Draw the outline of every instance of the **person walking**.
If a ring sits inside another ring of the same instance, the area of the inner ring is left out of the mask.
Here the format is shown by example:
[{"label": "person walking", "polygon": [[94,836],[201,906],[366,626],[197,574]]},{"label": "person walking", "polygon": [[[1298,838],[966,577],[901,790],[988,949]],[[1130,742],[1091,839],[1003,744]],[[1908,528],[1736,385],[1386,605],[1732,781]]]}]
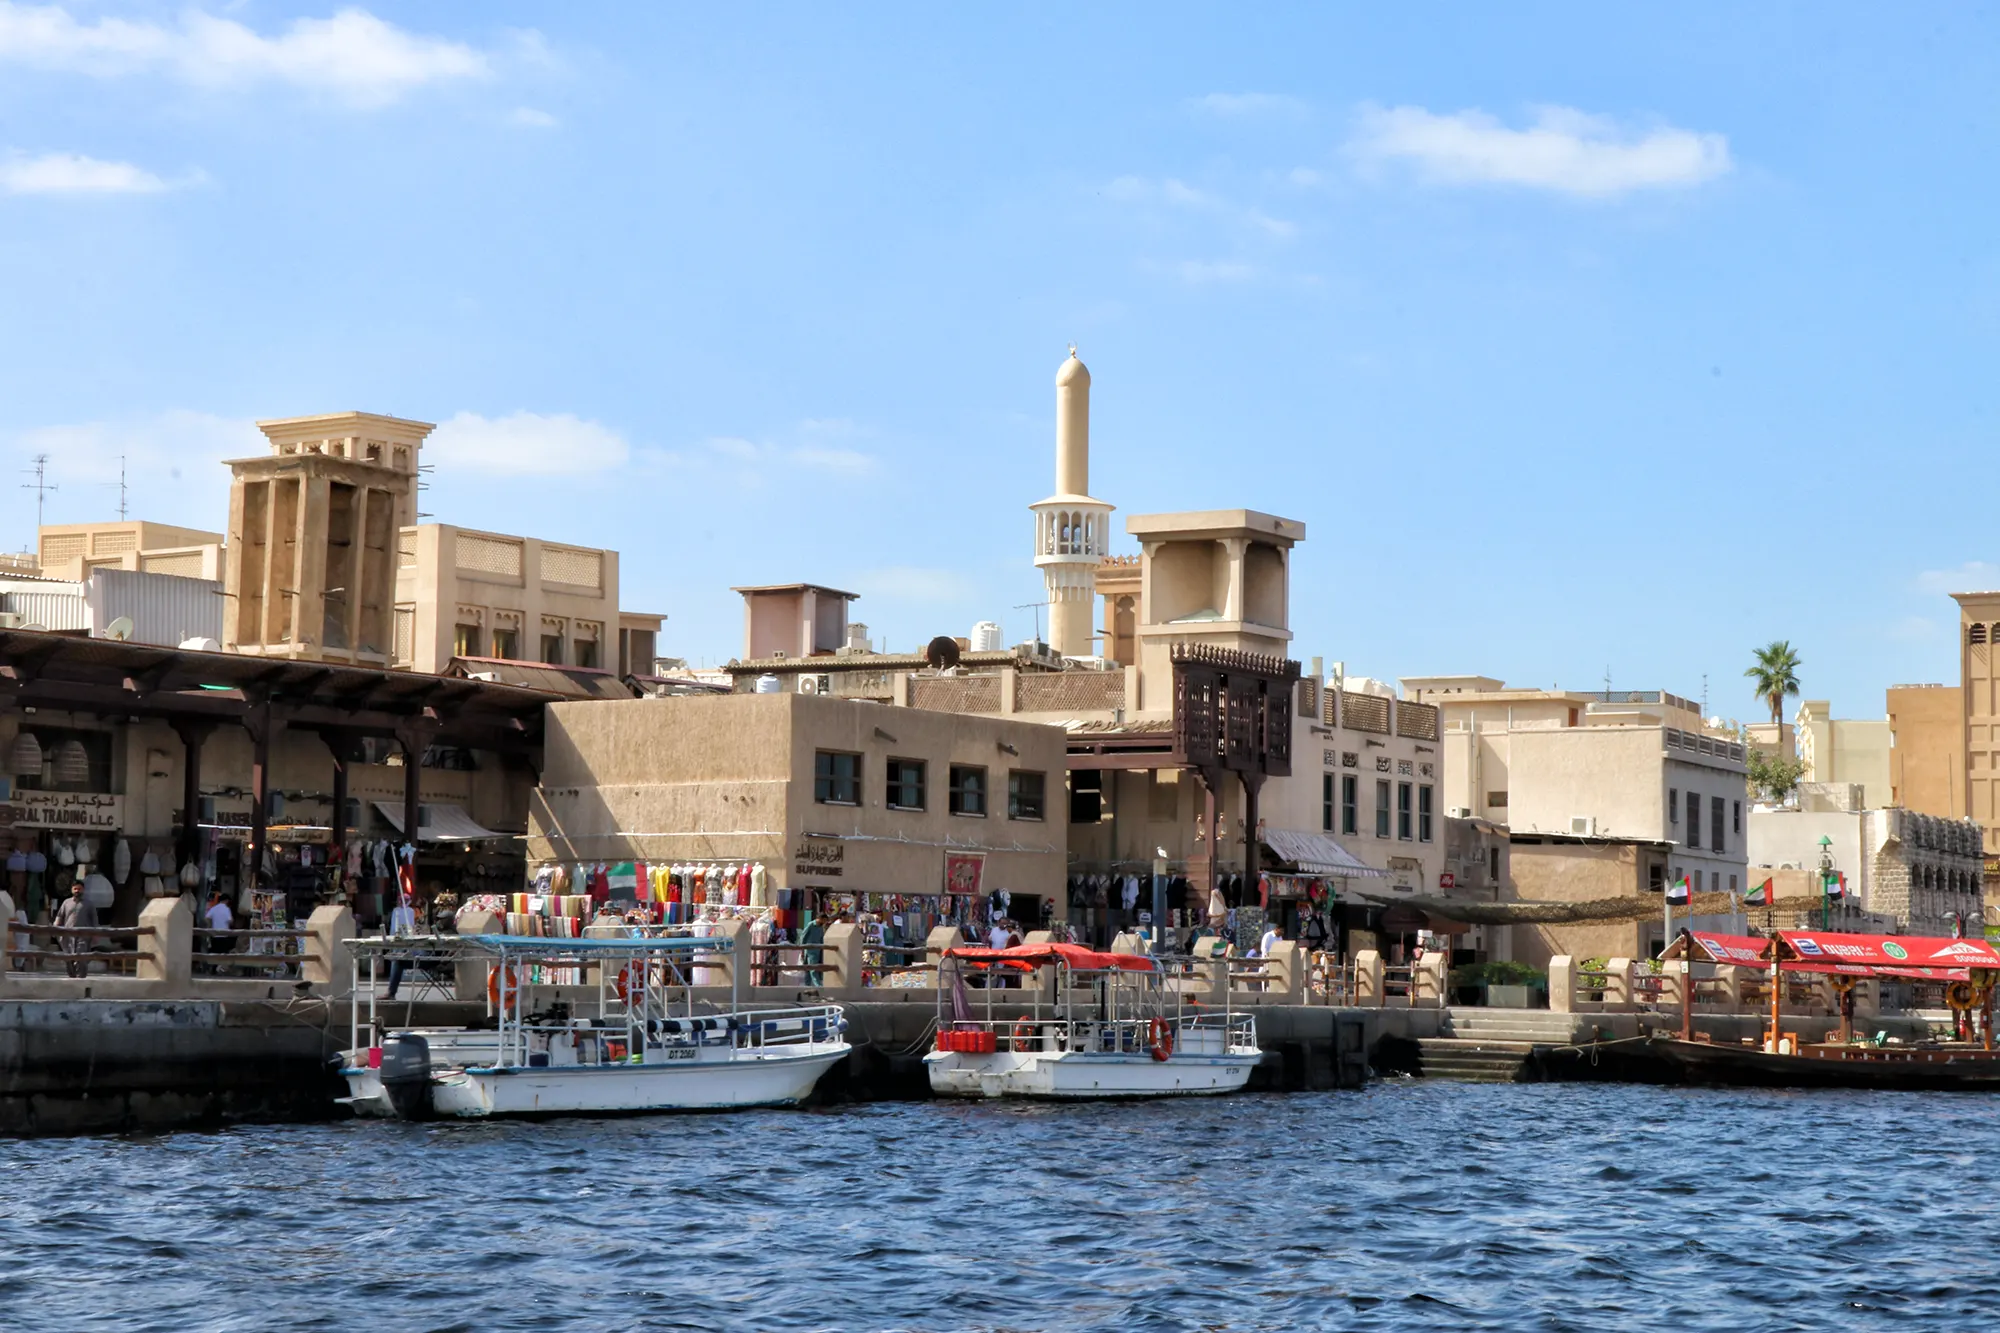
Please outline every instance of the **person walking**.
[{"label": "person walking", "polygon": [[[417,916],[409,896],[404,893],[390,915],[388,934],[394,937],[410,936],[417,934]],[[387,999],[394,1000],[402,980],[409,966],[409,959],[399,956],[390,961],[389,967]]]},{"label": "person walking", "polygon": [[[86,930],[98,926],[96,910],[84,896],[85,883],[80,879],[71,886],[70,895],[59,905],[54,923],[57,927],[72,930]],[[89,938],[83,935],[65,935],[60,938],[60,949],[73,957],[65,963],[68,976],[81,977],[86,975],[88,965],[82,956],[88,952]]]},{"label": "person walking", "polygon": [[[203,915],[206,928],[212,932],[228,932],[234,928],[234,915],[221,889],[211,892],[209,903]],[[208,942],[208,951],[213,955],[225,954],[232,949],[234,941],[226,934],[210,935]],[[221,968],[219,963],[211,963],[211,971],[220,976]]]}]

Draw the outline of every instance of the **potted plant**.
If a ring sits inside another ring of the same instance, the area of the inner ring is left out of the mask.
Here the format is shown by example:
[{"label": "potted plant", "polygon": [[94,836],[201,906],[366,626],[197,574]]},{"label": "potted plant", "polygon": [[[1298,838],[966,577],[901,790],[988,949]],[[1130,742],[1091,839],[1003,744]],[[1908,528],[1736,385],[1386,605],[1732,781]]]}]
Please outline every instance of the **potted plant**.
[{"label": "potted plant", "polygon": [[1501,961],[1467,965],[1452,970],[1450,981],[1459,998],[1474,997],[1474,1002],[1491,1007],[1518,1008],[1545,1007],[1548,982],[1546,972],[1523,963]]}]

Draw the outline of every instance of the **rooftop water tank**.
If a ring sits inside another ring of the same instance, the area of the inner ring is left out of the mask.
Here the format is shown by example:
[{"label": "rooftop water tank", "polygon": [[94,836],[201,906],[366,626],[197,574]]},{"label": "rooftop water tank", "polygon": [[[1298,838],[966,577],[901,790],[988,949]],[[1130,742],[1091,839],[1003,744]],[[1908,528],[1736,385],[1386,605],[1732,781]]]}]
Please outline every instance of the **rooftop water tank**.
[{"label": "rooftop water tank", "polygon": [[782,692],[782,684],[778,676],[770,674],[759,675],[754,684],[754,693],[761,694],[773,694]]},{"label": "rooftop water tank", "polygon": [[977,652],[991,652],[1001,650],[1003,643],[1001,625],[988,620],[979,622],[973,627],[970,637],[971,650]]}]

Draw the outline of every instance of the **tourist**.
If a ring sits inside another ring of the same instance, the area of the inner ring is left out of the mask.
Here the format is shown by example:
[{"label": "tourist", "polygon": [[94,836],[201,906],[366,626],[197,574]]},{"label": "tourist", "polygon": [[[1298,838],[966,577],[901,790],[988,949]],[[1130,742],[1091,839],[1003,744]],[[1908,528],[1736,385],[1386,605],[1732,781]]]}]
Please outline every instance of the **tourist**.
[{"label": "tourist", "polygon": [[802,954],[807,986],[818,987],[823,984],[823,951],[819,947],[824,941],[825,931],[822,922],[816,917],[805,928],[800,939],[800,944],[807,947]]},{"label": "tourist", "polygon": [[[400,897],[398,905],[391,912],[387,934],[397,937],[415,935],[417,931],[417,916],[409,896],[405,894]],[[390,960],[389,969],[387,999],[395,1000],[401,982],[409,966],[409,959],[399,956]]]},{"label": "tourist", "polygon": [[[97,926],[96,911],[84,896],[84,884],[80,878],[71,888],[70,895],[59,906],[54,924],[58,927],[74,930],[84,930]],[[66,962],[66,969],[70,977],[81,977],[86,975],[88,964],[80,956],[88,951],[89,939],[83,935],[66,935],[60,938],[60,946],[63,952],[77,956]]]},{"label": "tourist", "polygon": [[1268,926],[1261,939],[1258,952],[1260,957],[1267,959],[1271,957],[1276,945],[1284,938],[1283,933],[1279,925],[1274,922]]},{"label": "tourist", "polygon": [[[234,915],[222,891],[218,889],[211,892],[209,903],[204,915],[207,930],[211,932],[228,932],[234,928]],[[233,946],[233,940],[226,934],[212,933],[208,940],[208,952],[219,955],[229,952]],[[220,964],[212,964],[210,969],[220,974]]]}]

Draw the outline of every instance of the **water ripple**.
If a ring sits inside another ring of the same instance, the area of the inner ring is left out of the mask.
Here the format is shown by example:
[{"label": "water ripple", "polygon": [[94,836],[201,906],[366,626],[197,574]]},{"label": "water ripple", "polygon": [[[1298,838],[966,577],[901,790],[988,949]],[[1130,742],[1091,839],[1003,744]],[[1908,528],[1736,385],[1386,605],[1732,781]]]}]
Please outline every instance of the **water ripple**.
[{"label": "water ripple", "polygon": [[2000,1246],[2000,1108],[1987,1100],[1945,1095],[1739,1093],[1588,1085],[1473,1086],[1393,1080],[1359,1094],[1270,1096],[1136,1106],[880,1105],[819,1111],[520,1125],[318,1125],[0,1145],[0,1315],[16,1327],[226,1330],[295,1329],[1006,1330],[1574,1329],[1638,1322],[1685,1330],[1951,1327],[1981,1323],[2000,1303],[2000,1276],[1981,1260]]}]

